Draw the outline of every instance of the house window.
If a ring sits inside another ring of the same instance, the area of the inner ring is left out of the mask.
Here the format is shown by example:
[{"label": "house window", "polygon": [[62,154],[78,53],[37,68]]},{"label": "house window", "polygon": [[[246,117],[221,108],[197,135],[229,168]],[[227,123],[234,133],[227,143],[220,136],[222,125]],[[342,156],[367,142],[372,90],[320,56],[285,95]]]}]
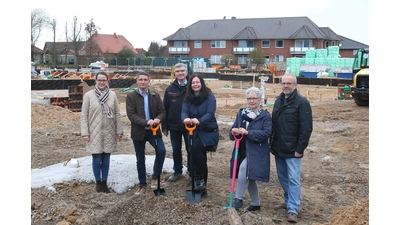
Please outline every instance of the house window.
[{"label": "house window", "polygon": [[332,41],[331,46],[335,46],[335,41]]},{"label": "house window", "polygon": [[312,47],[312,40],[296,40],[295,43],[295,47]]},{"label": "house window", "polygon": [[197,55],[197,53],[194,57],[195,59],[199,59],[202,58],[201,55]]},{"label": "house window", "polygon": [[202,48],[202,41],[194,41],[194,48]]},{"label": "house window", "polygon": [[325,47],[326,49],[329,45],[329,41],[325,41]]},{"label": "house window", "polygon": [[210,64],[221,64],[221,57],[223,56],[219,55],[211,55],[210,60]]},{"label": "house window", "polygon": [[226,48],[226,41],[211,41],[211,48]]},{"label": "house window", "polygon": [[270,56],[266,56],[265,59],[265,63],[264,64],[268,65],[270,62]]},{"label": "house window", "polygon": [[188,42],[186,41],[174,41],[174,47],[188,47]]},{"label": "house window", "polygon": [[238,47],[254,47],[254,41],[252,40],[239,40],[238,43]]},{"label": "house window", "polygon": [[264,40],[260,41],[262,42],[262,48],[270,48],[270,41],[268,40]]},{"label": "house window", "polygon": [[283,62],[284,60],[284,59],[283,55],[276,55],[275,58],[275,62]]},{"label": "house window", "polygon": [[243,65],[245,65],[247,60],[247,57],[244,55],[239,55],[238,58],[238,64]]},{"label": "house window", "polygon": [[275,47],[278,48],[283,48],[284,46],[284,41],[282,40],[276,40],[275,43]]}]

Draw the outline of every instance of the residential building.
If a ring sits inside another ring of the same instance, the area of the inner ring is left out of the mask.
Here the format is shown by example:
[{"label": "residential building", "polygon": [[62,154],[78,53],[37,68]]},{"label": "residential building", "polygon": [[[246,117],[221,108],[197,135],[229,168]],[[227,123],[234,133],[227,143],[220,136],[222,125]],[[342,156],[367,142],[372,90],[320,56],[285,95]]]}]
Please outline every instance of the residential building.
[{"label": "residential building", "polygon": [[257,48],[262,50],[265,55],[265,64],[272,63],[285,62],[287,58],[297,57],[301,58],[305,57],[307,50],[325,49],[331,46],[339,46],[341,54],[351,57],[349,51],[353,53],[355,49],[368,46],[361,43],[351,42],[348,38],[338,35],[328,27],[319,27],[311,20],[307,17],[254,18],[248,19],[237,19],[235,16],[227,20],[225,16],[223,19],[211,20],[200,20],[193,24],[185,28],[181,28],[177,31],[164,39],[167,43],[167,57],[184,58],[208,58],[211,64],[218,64],[222,65],[226,63],[221,61],[221,57],[225,54],[231,54],[235,56],[233,64],[248,65],[248,54]]},{"label": "residential building", "polygon": [[[76,42],[76,49],[74,42],[45,42],[45,45],[43,51],[42,59],[41,63],[47,64],[51,63],[55,65],[60,64],[75,64],[76,60],[77,60],[75,52],[75,49],[80,50],[83,46],[85,42]],[[56,57],[56,60],[52,60],[53,57]]]},{"label": "residential building", "polygon": [[[94,35],[86,41],[78,42],[77,41],[78,57],[75,56],[75,48],[73,42],[55,42],[55,46],[53,42],[46,42],[44,48],[43,53],[43,58],[42,62],[46,64],[52,63],[56,65],[57,64],[81,64],[88,65],[92,62],[100,61],[100,60],[115,64],[117,63],[115,59],[118,53],[125,48],[131,49],[134,54],[138,56],[138,53],[131,43],[122,35],[118,35],[115,33],[113,34],[98,34]],[[53,50],[53,44],[55,47],[55,54],[56,60],[52,60]]]}]

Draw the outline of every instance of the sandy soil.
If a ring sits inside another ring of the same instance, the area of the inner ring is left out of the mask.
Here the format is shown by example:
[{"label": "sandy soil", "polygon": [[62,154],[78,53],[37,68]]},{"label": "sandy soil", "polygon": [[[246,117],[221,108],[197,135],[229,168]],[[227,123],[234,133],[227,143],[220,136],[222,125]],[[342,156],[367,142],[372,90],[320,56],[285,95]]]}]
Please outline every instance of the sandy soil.
[{"label": "sandy soil", "polygon": [[[244,89],[246,85],[228,81],[211,81],[207,83],[217,97],[217,114],[220,125],[220,141],[218,150],[209,159],[209,172],[208,197],[203,198],[200,204],[191,204],[185,199],[186,191],[191,189],[190,183],[184,178],[174,182],[167,182],[166,190],[167,196],[156,197],[149,189],[144,196],[135,196],[136,186],[121,194],[117,194],[113,191],[109,194],[95,193],[95,183],[84,183],[75,181],[55,184],[56,192],[43,188],[31,189],[31,224],[37,225],[72,224],[86,225],[93,224],[231,224],[232,211],[223,209],[224,204],[228,206],[231,180],[229,176],[229,162],[234,144],[228,137],[229,130],[238,109],[244,106]],[[335,100],[337,93],[334,87],[298,85],[298,90],[310,99],[313,110],[314,128],[310,142],[303,159],[302,174],[302,201],[299,212],[297,224],[303,225],[310,224],[318,225],[369,224],[369,107],[357,107],[353,100]],[[61,107],[36,103],[31,105],[31,168],[41,168],[66,161],[71,158],[88,156],[81,139],[79,126],[80,114]],[[276,211],[272,208],[283,201],[281,188],[277,179],[274,161],[271,160],[271,181],[267,183],[260,183],[261,210],[254,213],[241,209],[236,213],[242,224],[288,224],[285,210]],[[134,148],[129,136],[130,122],[124,114],[123,119],[125,135],[119,145],[118,154],[134,154]],[[279,84],[265,84],[268,104],[265,108],[271,112],[275,98],[281,91]],[[154,82],[151,87],[163,94],[169,82]],[[125,110],[125,99],[128,92],[115,91],[119,96],[121,110]],[[172,158],[170,140],[164,137],[168,158]],[[169,174],[164,173],[161,178],[167,180]],[[245,206],[250,201],[246,193]],[[92,87],[85,87],[85,92]],[[151,147],[148,154],[153,154]]]}]

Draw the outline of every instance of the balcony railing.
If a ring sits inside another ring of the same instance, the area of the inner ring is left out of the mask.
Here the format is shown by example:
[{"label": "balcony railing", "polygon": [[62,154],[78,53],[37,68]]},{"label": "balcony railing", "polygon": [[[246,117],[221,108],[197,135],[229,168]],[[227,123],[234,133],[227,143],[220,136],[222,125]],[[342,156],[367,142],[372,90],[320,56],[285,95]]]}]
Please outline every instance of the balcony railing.
[{"label": "balcony railing", "polygon": [[190,52],[190,48],[188,47],[169,47],[169,54],[189,54]]},{"label": "balcony railing", "polygon": [[290,47],[290,54],[306,54],[306,51],[311,50],[315,50],[315,47]]},{"label": "balcony railing", "polygon": [[234,47],[233,50],[233,54],[249,54],[250,52],[255,50],[257,48],[253,47]]}]

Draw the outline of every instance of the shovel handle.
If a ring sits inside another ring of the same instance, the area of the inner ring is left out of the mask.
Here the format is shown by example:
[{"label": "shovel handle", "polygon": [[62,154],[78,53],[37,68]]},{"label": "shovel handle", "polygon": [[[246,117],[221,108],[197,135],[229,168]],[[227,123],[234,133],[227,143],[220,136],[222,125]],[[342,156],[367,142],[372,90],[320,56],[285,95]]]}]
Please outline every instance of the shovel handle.
[{"label": "shovel handle", "polygon": [[244,135],[240,135],[240,138],[238,137],[232,133],[235,140],[238,141],[242,140],[243,136]]},{"label": "shovel handle", "polygon": [[159,130],[160,124],[161,123],[154,125],[153,126],[149,126],[151,131],[152,131],[153,135],[156,136],[157,132],[158,128]]},{"label": "shovel handle", "polygon": [[189,135],[193,135],[193,132],[196,128],[196,124],[192,124],[194,125],[191,127],[189,127],[186,123],[185,125],[186,131],[187,129],[189,131]]}]

